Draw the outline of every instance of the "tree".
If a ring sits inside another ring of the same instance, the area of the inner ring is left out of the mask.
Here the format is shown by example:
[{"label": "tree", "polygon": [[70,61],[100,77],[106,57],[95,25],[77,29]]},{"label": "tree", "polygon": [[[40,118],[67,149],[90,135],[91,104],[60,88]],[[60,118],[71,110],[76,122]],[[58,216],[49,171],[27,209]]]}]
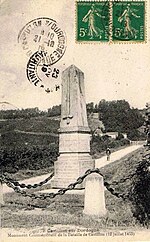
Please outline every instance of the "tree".
[{"label": "tree", "polygon": [[60,116],[61,114],[61,105],[55,105],[57,106],[53,106],[53,107],[48,109],[48,116],[51,117],[56,116]]},{"label": "tree", "polygon": [[91,103],[86,104],[87,112],[90,113],[94,112],[94,102],[89,102]]},{"label": "tree", "polygon": [[100,117],[100,118],[103,122],[106,130],[106,132],[113,131],[119,132],[122,133],[129,133],[131,130],[139,128],[143,123],[144,121],[144,119],[140,113],[138,109],[131,108],[128,102],[124,100],[111,101],[107,101],[103,99],[103,100],[100,101],[98,106],[98,110]]},{"label": "tree", "polygon": [[132,140],[136,141],[141,140],[146,140],[146,135],[143,133],[142,133],[136,129],[134,129],[130,131],[129,130],[128,137],[131,141]]},{"label": "tree", "polygon": [[137,220],[144,226],[149,227],[150,213],[150,155],[146,155],[142,161],[140,161],[138,165],[136,170],[136,174],[132,183],[131,189],[129,195],[129,199],[130,199],[132,203],[132,207],[133,213]]}]

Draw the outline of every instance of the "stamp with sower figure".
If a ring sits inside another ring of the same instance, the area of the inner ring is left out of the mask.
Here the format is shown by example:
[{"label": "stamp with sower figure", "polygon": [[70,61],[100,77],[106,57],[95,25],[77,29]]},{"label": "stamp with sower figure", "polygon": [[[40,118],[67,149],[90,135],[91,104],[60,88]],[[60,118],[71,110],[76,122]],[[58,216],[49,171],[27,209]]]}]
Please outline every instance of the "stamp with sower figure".
[{"label": "stamp with sower figure", "polygon": [[104,1],[106,0],[94,1],[82,1],[78,0],[76,4],[76,41],[81,43],[84,42],[88,43],[89,42],[108,42],[115,43],[119,42],[128,43],[138,43],[142,42],[142,43],[146,41],[146,15],[145,17],[146,11],[146,2],[141,0],[134,0],[128,1],[120,0]]},{"label": "stamp with sower figure", "polygon": [[112,40],[115,41],[130,41],[141,42],[145,41],[145,2],[143,1],[121,1],[117,2],[113,2],[112,9],[113,13],[112,16],[113,22],[112,20],[113,25],[113,29]]},{"label": "stamp with sower figure", "polygon": [[59,90],[60,86],[59,81],[60,71],[57,65],[58,61],[62,58],[65,52],[66,48],[66,37],[65,33],[59,26],[55,20],[45,17],[41,17],[43,18],[38,18],[31,21],[24,26],[20,32],[18,36],[18,41],[21,45],[22,48],[28,58],[28,64],[27,62],[26,72],[28,80],[36,86],[44,89],[48,93]]},{"label": "stamp with sower figure", "polygon": [[77,41],[109,41],[109,7],[108,2],[96,2],[86,1],[84,2],[77,2]]}]

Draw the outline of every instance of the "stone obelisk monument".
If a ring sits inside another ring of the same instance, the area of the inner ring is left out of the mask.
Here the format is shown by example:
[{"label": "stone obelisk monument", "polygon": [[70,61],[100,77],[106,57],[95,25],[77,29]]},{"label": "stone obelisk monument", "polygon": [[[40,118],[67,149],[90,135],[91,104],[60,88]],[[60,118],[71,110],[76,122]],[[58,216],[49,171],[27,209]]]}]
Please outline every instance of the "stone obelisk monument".
[{"label": "stone obelisk monument", "polygon": [[[54,177],[52,181],[52,187],[57,188],[67,187],[71,183],[76,181],[79,176],[84,174],[86,170],[94,168],[94,161],[90,154],[90,130],[88,126],[87,117],[85,97],[84,82],[84,73],[73,65],[72,65],[63,72],[62,77],[62,90],[61,113],[61,118],[59,134],[59,156],[57,160],[54,165]],[[83,185],[79,186],[82,187]]]}]

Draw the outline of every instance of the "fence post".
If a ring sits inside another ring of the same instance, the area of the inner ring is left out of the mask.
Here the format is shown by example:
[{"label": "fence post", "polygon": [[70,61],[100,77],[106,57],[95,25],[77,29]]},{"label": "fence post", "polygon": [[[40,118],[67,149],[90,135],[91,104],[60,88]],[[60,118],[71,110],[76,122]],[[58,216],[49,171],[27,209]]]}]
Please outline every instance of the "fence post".
[{"label": "fence post", "polygon": [[3,185],[1,179],[0,181],[0,205],[4,205],[3,192]]},{"label": "fence post", "polygon": [[84,209],[83,213],[86,215],[92,216],[96,216],[101,217],[106,215],[107,211],[105,205],[104,187],[103,178],[101,175],[95,173],[91,173],[93,174],[88,175],[85,180],[85,192],[84,205]]}]

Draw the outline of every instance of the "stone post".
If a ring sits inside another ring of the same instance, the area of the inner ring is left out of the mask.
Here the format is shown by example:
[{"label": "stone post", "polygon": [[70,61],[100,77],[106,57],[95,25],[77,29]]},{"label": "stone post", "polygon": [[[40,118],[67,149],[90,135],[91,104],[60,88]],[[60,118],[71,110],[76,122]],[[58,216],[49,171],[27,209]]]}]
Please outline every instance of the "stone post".
[{"label": "stone post", "polygon": [[[54,178],[51,183],[53,188],[58,188],[67,187],[71,183],[76,181],[79,176],[84,174],[86,170],[94,168],[94,161],[90,154],[90,130],[88,126],[87,117],[85,97],[84,84],[84,73],[73,65],[72,65],[63,72],[62,79],[62,90],[61,113],[61,118],[59,134],[59,155],[58,160],[54,164]],[[82,188],[83,186],[82,184],[77,188]]]},{"label": "stone post", "polygon": [[106,212],[105,201],[104,190],[103,177],[98,174],[94,173],[88,175],[85,180],[85,191],[84,206],[84,210],[83,212],[85,215],[94,216],[100,217],[105,216],[107,211]]}]

